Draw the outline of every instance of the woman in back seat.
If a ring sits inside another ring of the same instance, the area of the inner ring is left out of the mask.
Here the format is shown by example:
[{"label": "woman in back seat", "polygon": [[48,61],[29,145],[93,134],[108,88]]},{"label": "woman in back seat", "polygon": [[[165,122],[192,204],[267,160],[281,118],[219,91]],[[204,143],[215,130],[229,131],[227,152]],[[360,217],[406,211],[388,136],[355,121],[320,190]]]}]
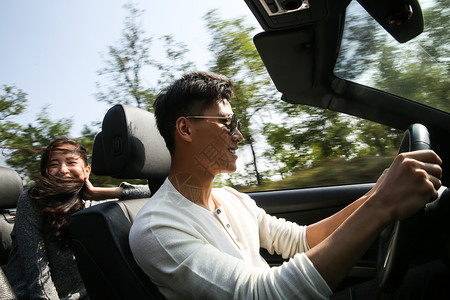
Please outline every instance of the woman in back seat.
[{"label": "woman in back seat", "polygon": [[127,199],[149,197],[150,193],[148,186],[123,183],[118,187],[112,188],[94,187],[89,181],[90,167],[88,163],[86,150],[81,144],[74,140],[66,138],[55,139],[45,150],[41,159],[41,179],[37,185],[23,192],[18,201],[16,219],[12,235],[12,247],[5,273],[19,299],[80,299],[87,298],[87,294],[76,265],[74,254],[70,248],[71,239],[68,227],[70,215],[92,204],[89,200],[100,200],[116,198]]}]

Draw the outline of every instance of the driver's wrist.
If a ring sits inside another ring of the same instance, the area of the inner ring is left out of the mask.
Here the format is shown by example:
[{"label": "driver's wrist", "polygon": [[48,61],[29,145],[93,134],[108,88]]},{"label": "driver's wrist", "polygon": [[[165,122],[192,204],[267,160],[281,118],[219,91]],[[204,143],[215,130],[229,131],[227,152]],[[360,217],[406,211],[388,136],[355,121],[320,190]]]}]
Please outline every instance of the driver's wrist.
[{"label": "driver's wrist", "polygon": [[375,216],[377,221],[379,222],[381,227],[383,228],[391,223],[396,220],[394,209],[390,205],[386,205],[385,201],[382,201],[383,197],[380,193],[376,192],[369,196],[366,200],[363,205],[369,208],[369,211]]}]

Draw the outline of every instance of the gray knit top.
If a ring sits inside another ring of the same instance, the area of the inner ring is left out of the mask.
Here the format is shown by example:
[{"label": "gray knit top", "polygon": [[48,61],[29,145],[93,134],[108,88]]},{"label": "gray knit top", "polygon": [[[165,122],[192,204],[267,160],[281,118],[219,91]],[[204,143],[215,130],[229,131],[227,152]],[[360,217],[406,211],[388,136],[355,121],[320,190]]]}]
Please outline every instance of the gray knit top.
[{"label": "gray knit top", "polygon": [[[77,268],[74,253],[69,247],[61,247],[59,243],[51,240],[41,232],[42,217],[35,201],[27,197],[27,189],[21,195],[18,200],[15,225],[11,234],[12,240],[12,246],[8,262],[4,269],[7,277],[14,291],[19,299],[88,299],[87,293]],[[123,190],[120,199],[123,200],[150,197],[150,191],[147,185],[133,185],[122,183]],[[85,204],[89,206],[100,201],[93,201]]]}]

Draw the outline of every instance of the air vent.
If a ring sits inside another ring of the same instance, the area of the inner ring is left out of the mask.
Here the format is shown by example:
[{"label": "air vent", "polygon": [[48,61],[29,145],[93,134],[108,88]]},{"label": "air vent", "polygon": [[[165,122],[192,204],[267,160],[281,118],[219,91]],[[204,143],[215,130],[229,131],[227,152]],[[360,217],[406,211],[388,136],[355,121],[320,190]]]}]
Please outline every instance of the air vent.
[{"label": "air vent", "polygon": [[[332,3],[337,0],[255,0],[245,0],[248,6],[259,22],[264,30],[269,31],[296,28],[318,22],[327,17],[328,13],[328,1]],[[343,0],[347,2],[351,0]]]}]

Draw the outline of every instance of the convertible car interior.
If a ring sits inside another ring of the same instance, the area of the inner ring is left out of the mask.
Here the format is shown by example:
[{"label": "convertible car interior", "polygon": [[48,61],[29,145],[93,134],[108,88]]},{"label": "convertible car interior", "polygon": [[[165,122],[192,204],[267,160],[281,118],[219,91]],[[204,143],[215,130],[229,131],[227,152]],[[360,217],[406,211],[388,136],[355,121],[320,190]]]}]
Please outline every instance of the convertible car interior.
[{"label": "convertible car interior", "polygon": [[[77,263],[89,295],[91,299],[164,299],[155,286],[137,265],[132,255],[128,241],[129,230],[139,210],[149,198],[105,202],[75,213],[70,222],[73,248],[77,258]],[[147,178],[152,194],[159,188],[168,172],[170,163],[168,150],[163,146],[164,142],[157,129],[153,114],[135,107],[124,105],[116,105],[107,112],[103,121],[102,130],[95,138],[92,167],[94,173],[121,179],[138,178]],[[338,187],[329,187],[317,189],[308,189],[250,193],[251,197],[270,214],[303,224],[309,224],[337,211],[345,205],[368,191],[374,184],[361,184]],[[400,222],[378,242],[366,253],[350,273],[344,285],[376,277],[378,243],[385,248],[393,247],[392,257],[398,256],[395,265],[388,264],[388,270],[381,268],[384,273],[382,284],[386,290],[394,290],[400,283],[407,269],[409,261],[404,259],[405,244],[404,239],[412,237],[404,232],[417,227],[424,218],[420,215],[411,222]],[[429,137],[424,126],[417,124],[408,129],[401,147],[407,150],[429,147]],[[442,202],[438,199],[427,206],[428,211],[449,212],[450,201]],[[283,263],[282,257],[264,252],[262,254],[272,267]],[[445,216],[439,215],[439,220],[432,224],[437,227],[445,226],[449,228]],[[448,198],[449,191],[445,190],[441,199]]]},{"label": "convertible car interior", "polygon": [[[429,148],[435,150],[444,161],[442,183],[448,186],[449,178],[450,114],[380,90],[337,77],[333,71],[341,43],[349,0],[244,0],[264,31],[254,36],[254,43],[274,84],[285,102],[323,108],[379,123],[405,132],[400,151]],[[138,210],[147,199],[126,201],[114,201],[94,206],[73,215],[70,226],[73,237],[73,243],[80,271],[91,299],[161,299],[161,295],[133,260],[128,243],[128,232]],[[125,179],[132,178],[147,178],[152,192],[156,191],[168,171],[169,155],[155,126],[153,115],[138,108],[117,104],[109,110],[103,121],[102,130],[95,138],[92,166],[93,174]],[[412,229],[427,237],[426,241],[440,249],[432,254],[441,257],[444,251],[448,266],[449,251],[448,242],[443,236],[448,237],[450,225],[444,216],[450,211],[448,188],[441,189],[441,197],[430,204],[411,221],[392,223],[352,269],[342,286],[377,278],[381,289],[387,292],[394,291],[400,284],[413,258],[406,254],[417,241],[410,233]],[[309,224],[324,218],[341,209],[368,191],[375,183],[365,183],[324,187],[258,192],[249,193],[251,197],[270,214],[301,224]],[[420,5],[416,0],[404,1],[398,0],[384,1],[360,0],[359,4],[393,37],[400,43],[404,43],[421,34],[423,29],[423,18]],[[262,255],[272,266],[281,265],[283,258],[262,251]],[[441,244],[432,244],[431,240],[439,240]]]},{"label": "convertible car interior", "polygon": [[[128,243],[128,236],[131,225],[138,211],[149,198],[101,203],[76,213],[71,217],[70,226],[73,247],[79,269],[89,295],[91,299],[162,299],[162,296],[135,262]],[[92,161],[93,174],[125,179],[143,178],[148,180],[153,195],[168,174],[170,163],[170,157],[164,142],[157,129],[153,114],[138,108],[126,105],[116,105],[107,112],[102,123],[102,130],[95,138]],[[373,184],[365,184],[357,186],[323,188],[319,200],[314,189],[303,189],[301,193],[305,201],[298,203],[299,191],[256,192],[249,195],[271,214],[301,223],[310,223],[318,221],[324,209],[328,215],[342,208],[349,199],[354,199],[364,194],[371,188]],[[352,271],[357,276],[373,277],[374,267],[370,262],[362,263]],[[282,257],[263,252],[268,263],[274,266],[283,263]]]},{"label": "convertible car interior", "polygon": [[[240,0],[245,2],[263,30],[254,36],[254,44],[276,88],[282,95],[280,101],[330,110],[381,124],[404,132],[399,152],[421,149],[433,149],[443,160],[442,188],[439,197],[410,219],[393,224],[386,229],[356,264],[342,284],[341,288],[376,278],[380,288],[388,293],[396,290],[411,265],[440,258],[450,267],[450,193],[447,187],[450,182],[450,112],[431,107],[400,96],[342,78],[336,75],[334,70],[342,40],[346,19],[346,9],[352,0]],[[128,241],[128,233],[138,211],[149,198],[122,201],[114,200],[95,205],[71,215],[70,227],[77,263],[90,299],[164,299],[156,287],[139,267],[133,258]],[[155,125],[155,119],[152,113],[133,106],[119,104],[110,108],[104,117],[101,130],[95,137],[92,159],[92,172],[96,175],[124,179],[146,179],[153,195],[169,173],[170,155]],[[352,184],[256,192],[248,193],[267,213],[303,225],[311,224],[333,214],[370,190],[374,183]],[[407,43],[422,33],[424,26],[422,10],[418,0],[358,0],[368,17],[373,19],[399,43]],[[16,178],[9,170],[0,168],[0,189],[3,193],[14,186],[14,191],[0,201],[3,216],[0,224],[4,250],[8,247],[3,231],[5,220],[11,231],[14,202],[22,190],[22,184],[4,182],[3,178]],[[277,266],[283,262],[282,258],[262,250],[261,253],[270,265]],[[411,254],[424,253],[419,259]],[[0,259],[4,262],[5,253],[1,252]]]}]

